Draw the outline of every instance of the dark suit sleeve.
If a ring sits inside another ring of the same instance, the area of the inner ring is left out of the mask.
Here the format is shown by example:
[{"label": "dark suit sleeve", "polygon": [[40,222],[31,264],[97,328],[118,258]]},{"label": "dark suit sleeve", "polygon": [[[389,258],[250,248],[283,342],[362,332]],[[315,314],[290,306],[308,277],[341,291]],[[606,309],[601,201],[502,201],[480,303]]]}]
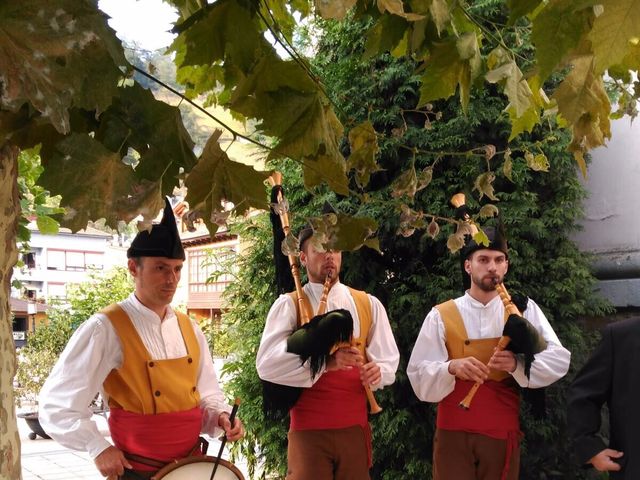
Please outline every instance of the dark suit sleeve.
[{"label": "dark suit sleeve", "polygon": [[577,375],[570,387],[568,395],[568,413],[567,417],[569,433],[574,443],[575,452],[580,463],[584,464],[595,455],[607,447],[600,434],[602,406],[610,399],[613,363],[613,345],[611,327],[607,326],[603,331],[601,340],[589,359]]}]

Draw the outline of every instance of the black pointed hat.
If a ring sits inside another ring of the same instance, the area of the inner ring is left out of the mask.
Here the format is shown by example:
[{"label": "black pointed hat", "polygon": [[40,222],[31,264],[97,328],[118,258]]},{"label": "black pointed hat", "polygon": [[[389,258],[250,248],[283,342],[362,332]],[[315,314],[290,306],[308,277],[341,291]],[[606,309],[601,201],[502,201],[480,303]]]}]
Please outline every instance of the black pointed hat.
[{"label": "black pointed hat", "polygon": [[461,258],[464,260],[468,259],[471,254],[478,250],[483,249],[497,250],[508,256],[508,247],[503,228],[501,228],[502,224],[497,227],[489,226],[482,227],[482,229],[489,241],[489,245],[479,244],[470,235],[465,245],[461,250]]},{"label": "black pointed hat", "polygon": [[172,259],[176,259],[185,260],[185,253],[180,238],[173,210],[168,199],[165,196],[165,206],[161,223],[153,225],[150,231],[145,230],[138,233],[132,242],[127,252],[127,258],[138,257],[164,257]]}]

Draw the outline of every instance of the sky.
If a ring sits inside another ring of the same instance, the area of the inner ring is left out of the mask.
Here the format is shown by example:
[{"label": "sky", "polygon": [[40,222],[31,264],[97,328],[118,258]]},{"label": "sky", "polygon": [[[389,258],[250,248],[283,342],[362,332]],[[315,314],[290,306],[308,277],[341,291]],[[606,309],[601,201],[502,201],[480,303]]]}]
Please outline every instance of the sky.
[{"label": "sky", "polygon": [[129,43],[133,42],[143,49],[148,50],[155,50],[169,46],[175,36],[168,31],[173,27],[172,22],[176,20],[178,15],[175,9],[161,0],[99,0],[99,8],[111,17],[108,24],[116,31],[118,38]]}]

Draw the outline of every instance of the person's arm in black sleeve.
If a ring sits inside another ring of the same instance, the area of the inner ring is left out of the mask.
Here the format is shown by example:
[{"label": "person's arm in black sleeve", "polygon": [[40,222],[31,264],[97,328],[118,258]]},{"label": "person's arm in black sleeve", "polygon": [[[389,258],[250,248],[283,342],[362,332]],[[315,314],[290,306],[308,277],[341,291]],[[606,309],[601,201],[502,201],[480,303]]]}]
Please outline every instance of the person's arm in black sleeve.
[{"label": "person's arm in black sleeve", "polygon": [[613,340],[610,326],[603,330],[601,340],[589,359],[576,376],[568,391],[568,413],[567,417],[569,433],[574,443],[575,452],[580,463],[585,464],[597,454],[607,448],[606,444],[600,434],[602,406],[610,399],[613,363]]}]

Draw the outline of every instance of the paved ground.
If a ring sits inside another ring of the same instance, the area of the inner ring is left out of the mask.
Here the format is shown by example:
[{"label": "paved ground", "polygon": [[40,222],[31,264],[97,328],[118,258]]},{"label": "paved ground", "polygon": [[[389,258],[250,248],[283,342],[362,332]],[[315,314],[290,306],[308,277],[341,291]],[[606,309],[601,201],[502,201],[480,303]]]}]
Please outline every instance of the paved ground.
[{"label": "paved ground", "polygon": [[[21,439],[22,457],[21,455],[23,480],[73,480],[77,479],[92,480],[104,480],[95,467],[93,462],[87,454],[66,449],[53,440],[39,437],[33,441],[28,436],[31,431],[24,419],[18,418],[18,425]],[[108,433],[106,419],[99,415],[93,415],[100,429],[108,439]],[[209,455],[217,455],[220,445],[220,441],[210,439]],[[244,465],[235,463],[248,480]],[[227,458],[226,451],[222,458]]]}]

